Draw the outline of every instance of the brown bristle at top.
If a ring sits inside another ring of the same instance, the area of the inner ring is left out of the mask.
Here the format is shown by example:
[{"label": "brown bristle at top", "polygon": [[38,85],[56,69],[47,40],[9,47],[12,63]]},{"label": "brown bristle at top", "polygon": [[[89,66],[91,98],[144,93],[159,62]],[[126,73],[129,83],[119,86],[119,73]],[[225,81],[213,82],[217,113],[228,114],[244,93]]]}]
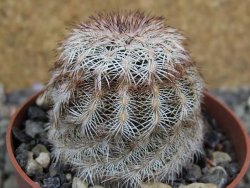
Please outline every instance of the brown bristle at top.
[{"label": "brown bristle at top", "polygon": [[81,24],[80,26],[83,30],[86,29],[106,30],[118,32],[118,33],[135,32],[143,29],[151,25],[155,25],[159,28],[163,28],[164,26],[164,18],[160,16],[151,16],[139,11],[117,11],[119,12],[104,13],[100,13],[94,16],[90,16],[90,21],[86,23]]}]

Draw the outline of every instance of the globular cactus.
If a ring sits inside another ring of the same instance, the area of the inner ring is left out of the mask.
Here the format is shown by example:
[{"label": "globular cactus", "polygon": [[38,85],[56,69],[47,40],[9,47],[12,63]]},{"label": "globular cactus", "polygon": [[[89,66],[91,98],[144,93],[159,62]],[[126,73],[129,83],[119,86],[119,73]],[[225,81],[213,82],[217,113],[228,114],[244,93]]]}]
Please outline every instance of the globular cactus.
[{"label": "globular cactus", "polygon": [[114,187],[140,187],[143,181],[159,181],[163,179],[170,180],[179,173],[184,165],[192,160],[194,155],[200,152],[202,145],[202,129],[201,106],[203,82],[199,73],[189,54],[185,49],[183,43],[185,38],[173,28],[164,25],[164,19],[160,17],[152,17],[139,12],[119,12],[117,13],[102,13],[92,17],[89,22],[78,25],[61,44],[59,48],[60,55],[52,71],[52,77],[47,88],[48,95],[53,104],[53,108],[50,114],[50,129],[48,135],[53,147],[53,155],[55,159],[70,165],[77,171],[77,175],[90,184],[115,185]]}]

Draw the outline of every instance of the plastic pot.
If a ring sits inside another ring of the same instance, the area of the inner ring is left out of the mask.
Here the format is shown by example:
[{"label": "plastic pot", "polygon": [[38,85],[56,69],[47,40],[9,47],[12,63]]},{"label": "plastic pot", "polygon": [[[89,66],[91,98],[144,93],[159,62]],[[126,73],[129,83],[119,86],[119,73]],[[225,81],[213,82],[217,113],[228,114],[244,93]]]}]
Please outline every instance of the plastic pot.
[{"label": "plastic pot", "polygon": [[[236,157],[238,161],[240,167],[240,171],[236,178],[226,187],[233,188],[237,186],[237,185],[243,177],[247,170],[249,165],[250,157],[250,147],[249,138],[247,133],[244,127],[238,118],[234,114],[231,110],[213,96],[207,92],[204,92],[204,98],[203,109],[205,109],[206,113],[215,119],[220,127],[226,134],[232,142],[233,145],[236,152]],[[21,107],[20,107],[12,118],[7,128],[6,138],[7,150],[10,159],[13,166],[15,170],[17,181],[20,188],[40,188],[40,186],[29,178],[19,165],[16,160],[14,154],[15,149],[19,143],[14,139],[12,132],[12,127],[19,127],[26,117],[26,113],[28,108],[35,103],[36,98],[38,97],[41,92],[40,92],[30,97]]]}]

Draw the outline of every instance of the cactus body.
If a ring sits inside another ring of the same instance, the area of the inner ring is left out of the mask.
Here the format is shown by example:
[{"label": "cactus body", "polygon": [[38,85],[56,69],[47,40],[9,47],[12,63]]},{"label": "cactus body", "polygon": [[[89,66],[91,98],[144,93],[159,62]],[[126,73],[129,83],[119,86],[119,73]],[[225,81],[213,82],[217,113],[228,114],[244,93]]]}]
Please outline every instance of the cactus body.
[{"label": "cactus body", "polygon": [[138,12],[119,12],[121,13],[100,14],[91,18],[90,22],[82,24],[75,28],[61,45],[59,49],[60,56],[53,69],[47,92],[53,104],[53,108],[50,115],[50,123],[49,138],[53,145],[53,154],[54,158],[70,165],[77,170],[77,175],[91,184],[114,185],[118,187],[140,187],[143,181],[152,180],[171,179],[180,172],[181,168],[192,159],[195,154],[199,153],[202,143],[202,123],[200,105],[202,97],[203,82],[197,69],[183,45],[184,37],[173,28],[165,26],[161,17],[150,17]]}]

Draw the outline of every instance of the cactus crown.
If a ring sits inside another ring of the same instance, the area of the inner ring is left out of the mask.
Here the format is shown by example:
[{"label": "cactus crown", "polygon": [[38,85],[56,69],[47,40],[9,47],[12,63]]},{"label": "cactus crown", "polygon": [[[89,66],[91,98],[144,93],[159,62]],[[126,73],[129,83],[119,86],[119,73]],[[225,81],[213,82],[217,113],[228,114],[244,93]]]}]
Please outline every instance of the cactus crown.
[{"label": "cactus crown", "polygon": [[139,187],[144,180],[159,180],[163,178],[171,179],[192,156],[198,152],[201,146],[202,136],[202,122],[200,116],[200,105],[202,94],[203,83],[197,70],[183,44],[184,37],[173,28],[165,26],[162,17],[152,17],[139,12],[120,12],[116,13],[102,13],[92,17],[90,22],[84,23],[76,27],[59,47],[60,56],[53,69],[51,78],[47,90],[53,104],[49,137],[54,147],[53,153],[56,158],[77,168],[78,175],[91,184],[103,183],[116,184],[116,186]]}]

